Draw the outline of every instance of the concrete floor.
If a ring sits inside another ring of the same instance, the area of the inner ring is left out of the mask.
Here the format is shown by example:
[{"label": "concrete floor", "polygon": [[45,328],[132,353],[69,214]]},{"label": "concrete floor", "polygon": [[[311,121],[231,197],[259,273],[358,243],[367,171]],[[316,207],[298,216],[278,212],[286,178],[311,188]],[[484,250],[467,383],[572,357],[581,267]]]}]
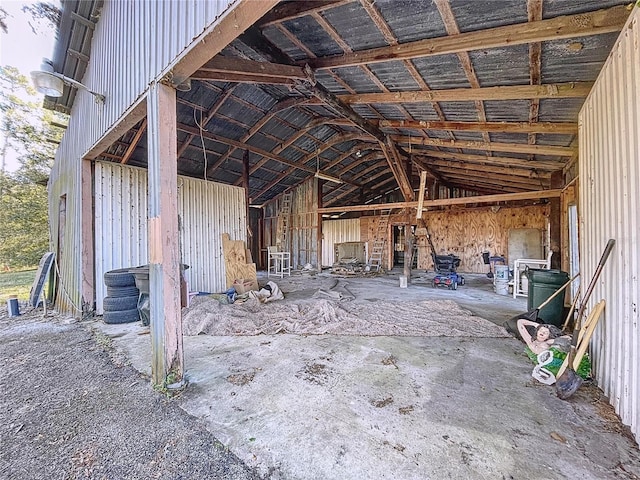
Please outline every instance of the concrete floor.
[{"label": "concrete floor", "polygon": [[[310,336],[281,334],[252,336],[200,336],[184,338],[185,363],[189,386],[176,400],[189,413],[203,420],[213,434],[249,465],[256,466],[267,479],[354,479],[594,479],[639,478],[640,458],[637,447],[596,387],[586,384],[567,402],[557,398],[553,387],[542,385],[531,378],[532,365],[523,352],[523,344],[513,338]],[[498,324],[526,309],[526,299],[496,295],[485,275],[467,275],[467,284],[454,291],[432,288],[429,274],[414,274],[408,289],[399,288],[399,271],[377,278],[347,278],[348,287],[358,301],[392,300],[405,302],[450,298],[472,312]],[[109,325],[96,321],[96,328],[109,335],[139,371],[150,374],[150,337],[140,324]],[[294,276],[276,282],[290,299],[301,296],[329,274],[314,278]],[[267,278],[259,277],[261,286]]]}]

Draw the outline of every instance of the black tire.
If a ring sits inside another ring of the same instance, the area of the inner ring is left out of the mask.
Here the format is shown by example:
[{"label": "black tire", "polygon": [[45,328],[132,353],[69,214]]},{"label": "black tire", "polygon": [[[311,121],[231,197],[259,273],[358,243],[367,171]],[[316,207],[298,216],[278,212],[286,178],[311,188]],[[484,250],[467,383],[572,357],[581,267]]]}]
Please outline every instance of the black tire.
[{"label": "black tire", "polygon": [[465,285],[465,281],[464,277],[460,277],[460,285],[464,286]]},{"label": "black tire", "polygon": [[108,324],[113,324],[132,323],[140,320],[139,313],[137,308],[134,309],[121,311],[115,311],[111,312],[105,311],[103,317],[103,321]]},{"label": "black tire", "polygon": [[106,272],[104,275],[104,282],[107,287],[126,287],[135,286],[135,278],[133,274],[129,273],[129,268],[124,268]]},{"label": "black tire", "polygon": [[105,312],[117,312],[129,310],[133,309],[137,309],[137,305],[139,296],[135,294],[134,296],[122,297],[105,297],[103,301],[103,308]]},{"label": "black tire", "polygon": [[139,291],[137,287],[133,287],[129,286],[130,287],[107,287],[107,297],[122,297],[137,296],[139,295]]}]

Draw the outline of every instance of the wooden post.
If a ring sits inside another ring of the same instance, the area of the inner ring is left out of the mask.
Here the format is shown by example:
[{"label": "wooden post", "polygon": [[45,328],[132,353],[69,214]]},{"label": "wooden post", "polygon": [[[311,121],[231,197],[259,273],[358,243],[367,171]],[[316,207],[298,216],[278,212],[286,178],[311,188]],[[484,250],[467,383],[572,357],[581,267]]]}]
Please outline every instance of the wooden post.
[{"label": "wooden post", "polygon": [[93,205],[93,166],[90,160],[83,159],[81,165],[81,213],[82,221],[81,244],[82,266],[82,285],[81,289],[82,301],[82,314],[87,310],[94,310],[95,306],[95,288],[94,263],[94,224],[93,220],[94,216]]},{"label": "wooden post", "polygon": [[404,257],[403,274],[407,279],[407,284],[411,283],[410,282],[411,276],[411,269],[413,261],[413,246],[414,240],[413,236],[411,232],[411,225],[406,223],[405,228],[405,234]]},{"label": "wooden post", "polygon": [[[551,260],[551,269],[560,269],[562,264],[561,247],[561,202],[560,198],[550,199],[550,212],[549,216],[550,228],[550,245],[548,246],[553,253]],[[564,185],[564,179],[562,170],[553,172],[551,176],[551,189],[562,188]]]},{"label": "wooden post", "polygon": [[148,115],[148,161],[149,189],[148,224],[150,295],[150,306],[152,350],[152,385],[165,387],[169,384],[177,383],[183,380],[184,366],[182,328],[180,302],[180,285],[181,281],[179,251],[178,216],[176,116],[176,91],[171,87],[153,81],[150,86],[147,103]]},{"label": "wooden post", "polygon": [[[323,218],[321,213],[317,213],[317,268],[320,273],[322,270],[322,251],[323,235],[322,231],[323,223]],[[323,207],[323,186],[325,182],[324,180],[316,178],[317,192],[317,208],[319,209]]]}]

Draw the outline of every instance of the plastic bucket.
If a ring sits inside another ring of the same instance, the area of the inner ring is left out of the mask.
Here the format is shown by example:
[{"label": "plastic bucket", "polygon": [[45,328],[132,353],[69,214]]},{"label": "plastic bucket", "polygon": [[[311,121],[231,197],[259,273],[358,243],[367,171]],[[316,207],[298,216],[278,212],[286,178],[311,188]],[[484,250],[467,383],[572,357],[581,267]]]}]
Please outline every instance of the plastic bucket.
[{"label": "plastic bucket", "polygon": [[509,284],[508,280],[496,279],[495,286],[495,293],[499,294],[500,295],[505,295],[505,296],[509,294]]},{"label": "plastic bucket", "polygon": [[7,301],[7,307],[9,316],[13,317],[14,316],[18,316],[20,315],[18,298],[14,296],[11,296]]},{"label": "plastic bucket", "polygon": [[495,268],[495,278],[497,283],[499,280],[503,280],[507,282],[509,281],[509,266],[507,265],[496,265]]},{"label": "plastic bucket", "polygon": [[402,274],[399,278],[400,288],[407,288],[407,276],[403,275]]}]

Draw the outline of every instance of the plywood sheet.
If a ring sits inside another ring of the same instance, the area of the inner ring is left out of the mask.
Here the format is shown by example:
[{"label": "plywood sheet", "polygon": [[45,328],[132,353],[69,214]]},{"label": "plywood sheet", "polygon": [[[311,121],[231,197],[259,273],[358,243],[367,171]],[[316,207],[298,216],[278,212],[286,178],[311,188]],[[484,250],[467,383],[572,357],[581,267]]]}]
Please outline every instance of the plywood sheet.
[{"label": "plywood sheet", "polygon": [[258,288],[256,267],[255,263],[247,263],[246,248],[244,241],[231,240],[228,233],[222,233],[223,252],[225,265],[225,271],[226,287],[230,288],[236,280],[252,281],[252,290],[257,290]]}]

